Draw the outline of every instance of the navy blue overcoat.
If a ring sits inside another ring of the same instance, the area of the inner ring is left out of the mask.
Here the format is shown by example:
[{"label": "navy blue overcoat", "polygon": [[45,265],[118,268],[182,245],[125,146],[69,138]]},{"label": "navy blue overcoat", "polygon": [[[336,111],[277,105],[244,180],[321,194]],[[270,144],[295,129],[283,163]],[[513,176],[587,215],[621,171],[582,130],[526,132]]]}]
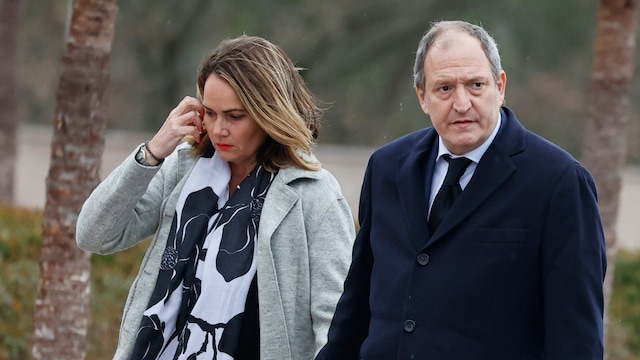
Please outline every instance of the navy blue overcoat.
[{"label": "navy blue overcoat", "polygon": [[596,188],[590,173],[570,154],[523,127],[510,109],[503,107],[501,129],[479,163],[471,180],[440,227],[431,236],[427,228],[428,201],[438,141],[433,127],[416,131],[378,149],[370,158],[362,188],[359,213],[361,228],[355,242],[352,263],[329,333],[329,340],[317,359],[423,359],[452,360],[603,359],[603,283],[606,267],[606,249],[597,204]]}]

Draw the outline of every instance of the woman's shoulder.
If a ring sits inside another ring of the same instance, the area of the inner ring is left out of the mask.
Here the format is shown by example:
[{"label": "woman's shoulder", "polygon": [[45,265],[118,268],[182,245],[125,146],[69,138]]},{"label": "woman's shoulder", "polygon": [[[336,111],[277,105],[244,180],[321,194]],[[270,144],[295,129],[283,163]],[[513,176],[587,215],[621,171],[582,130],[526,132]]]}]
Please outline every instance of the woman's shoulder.
[{"label": "woman's shoulder", "polygon": [[191,167],[196,162],[198,157],[194,155],[193,150],[191,145],[183,141],[165,160],[163,166],[164,169],[172,172],[177,171],[183,172]]},{"label": "woman's shoulder", "polygon": [[331,172],[324,168],[317,170],[308,170],[293,166],[281,169],[280,169],[276,178],[281,185],[289,187],[300,193],[312,192],[324,196],[331,194],[342,195],[340,187],[336,179]]},{"label": "woman's shoulder", "polygon": [[290,166],[285,168],[281,168],[278,172],[277,178],[280,178],[283,183],[288,184],[294,183],[301,180],[314,180],[322,182],[329,181],[334,181],[335,177],[325,168],[321,168],[318,170],[313,170],[303,169],[299,167],[295,166]]}]

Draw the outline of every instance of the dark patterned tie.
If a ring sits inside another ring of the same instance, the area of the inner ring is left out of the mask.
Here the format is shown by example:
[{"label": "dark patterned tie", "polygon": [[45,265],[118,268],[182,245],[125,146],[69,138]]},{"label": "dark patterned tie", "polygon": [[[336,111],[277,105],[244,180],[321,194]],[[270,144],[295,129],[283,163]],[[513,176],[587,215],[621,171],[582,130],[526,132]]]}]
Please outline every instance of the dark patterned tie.
[{"label": "dark patterned tie", "polygon": [[459,181],[467,166],[472,162],[470,159],[463,157],[452,159],[450,155],[446,154],[442,156],[449,164],[447,172],[444,181],[433,202],[428,222],[430,233],[434,234],[437,228],[444,219],[455,201],[462,191]]}]

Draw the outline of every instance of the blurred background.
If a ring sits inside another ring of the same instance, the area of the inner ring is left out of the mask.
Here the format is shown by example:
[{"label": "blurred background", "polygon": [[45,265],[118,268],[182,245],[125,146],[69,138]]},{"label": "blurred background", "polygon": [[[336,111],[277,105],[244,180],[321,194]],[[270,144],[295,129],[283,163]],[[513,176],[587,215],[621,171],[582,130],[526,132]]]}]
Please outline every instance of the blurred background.
[{"label": "blurred background", "polygon": [[[243,34],[262,36],[283,47],[297,65],[307,69],[303,74],[312,90],[331,107],[326,113],[321,142],[365,146],[379,146],[407,132],[429,125],[429,120],[420,110],[412,85],[412,66],[417,44],[432,20],[461,19],[481,24],[493,34],[499,46],[508,79],[506,100],[526,126],[562,146],[579,158],[582,140],[586,93],[591,71],[596,21],[597,1],[571,0],[497,0],[489,2],[466,0],[447,1],[425,0],[251,0],[229,1],[202,0],[120,1],[111,56],[111,78],[103,109],[109,129],[156,131],[169,112],[186,95],[195,95],[195,79],[200,63],[222,39]],[[52,123],[60,59],[63,49],[68,2],[23,0],[18,46],[19,115],[23,122],[45,124]],[[639,101],[632,101],[628,129],[628,154],[630,162],[640,163],[640,132]],[[635,76],[631,99],[640,99],[640,77]]]},{"label": "blurred background", "polygon": [[[108,124],[102,176],[106,174],[162,124],[170,110],[186,95],[195,96],[195,79],[200,63],[222,39],[244,34],[262,36],[281,46],[303,71],[309,86],[327,105],[318,158],[337,176],[355,213],[360,183],[367,157],[373,149],[411,131],[431,125],[419,108],[412,82],[412,66],[418,42],[433,20],[460,19],[483,25],[497,40],[508,79],[506,100],[527,127],[581,157],[587,93],[591,72],[598,0],[495,0],[488,2],[465,0],[438,1],[434,0],[180,0],[132,0],[120,2],[111,54],[110,82],[101,111]],[[17,170],[19,192],[36,197],[16,200],[28,209],[0,207],[0,360],[29,358],[41,236],[44,178],[47,170],[66,24],[70,1],[21,0],[17,74],[20,128]],[[622,248],[615,266],[616,281],[611,307],[612,360],[640,359],[640,223],[636,220],[640,205],[640,59],[637,53],[627,130],[627,168],[623,182],[620,219],[624,224],[620,237]],[[117,255],[91,257],[91,323],[87,338],[87,359],[110,359],[114,349],[124,299],[144,251],[144,244]]]}]

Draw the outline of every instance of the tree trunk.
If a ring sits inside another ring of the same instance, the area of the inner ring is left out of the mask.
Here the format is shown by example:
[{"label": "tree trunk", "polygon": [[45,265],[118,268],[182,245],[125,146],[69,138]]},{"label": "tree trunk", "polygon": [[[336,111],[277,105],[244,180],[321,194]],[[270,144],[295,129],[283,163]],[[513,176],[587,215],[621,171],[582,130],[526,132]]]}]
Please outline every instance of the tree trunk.
[{"label": "tree trunk", "polygon": [[609,322],[608,311],[612,292],[617,246],[617,233],[616,228],[620,194],[622,172],[626,162],[626,148],[625,127],[629,113],[629,102],[630,86],[633,75],[634,66],[636,15],[639,0],[600,0],[597,17],[597,30],[595,42],[595,53],[586,111],[587,119],[583,149],[583,163],[592,173],[596,181],[599,194],[599,206],[606,238],[608,265],[604,288],[605,294],[605,335]]},{"label": "tree trunk", "polygon": [[14,185],[16,154],[16,142],[18,121],[17,114],[16,85],[16,59],[17,47],[16,43],[19,20],[20,0],[3,0],[0,12],[0,49],[2,49],[2,56],[0,56],[0,98],[0,175],[0,202],[12,205],[14,197]]},{"label": "tree trunk", "polygon": [[46,182],[46,202],[44,210],[42,245],[40,261],[40,275],[34,320],[34,341],[32,353],[34,359],[84,359],[86,354],[85,346],[89,315],[90,255],[75,246],[75,225],[80,208],[91,191],[99,183],[99,172],[104,144],[105,122],[100,115],[102,97],[108,82],[110,56],[117,5],[117,0],[72,0],[68,22],[65,49],[62,59],[62,72],[56,98],[56,108],[52,141],[50,166]]}]

